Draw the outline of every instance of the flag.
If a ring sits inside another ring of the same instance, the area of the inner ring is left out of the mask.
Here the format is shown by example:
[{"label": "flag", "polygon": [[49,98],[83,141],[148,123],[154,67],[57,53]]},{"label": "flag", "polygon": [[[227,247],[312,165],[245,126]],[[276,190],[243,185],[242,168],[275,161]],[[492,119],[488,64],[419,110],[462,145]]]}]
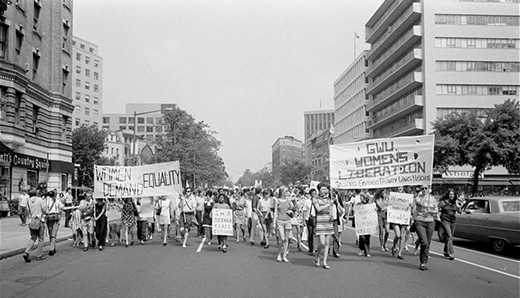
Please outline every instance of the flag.
[{"label": "flag", "polygon": [[359,39],[360,38],[358,34],[354,31],[354,35],[356,39],[357,37]]}]

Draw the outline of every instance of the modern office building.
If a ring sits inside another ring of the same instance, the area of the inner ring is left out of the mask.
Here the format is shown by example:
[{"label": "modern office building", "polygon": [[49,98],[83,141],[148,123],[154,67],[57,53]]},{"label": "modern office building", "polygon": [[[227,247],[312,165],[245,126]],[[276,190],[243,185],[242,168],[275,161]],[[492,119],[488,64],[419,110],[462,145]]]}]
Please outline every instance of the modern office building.
[{"label": "modern office building", "polygon": [[0,198],[17,199],[22,188],[36,187],[41,183],[47,183],[47,187],[63,190],[71,184],[73,170],[72,157],[71,134],[73,106],[71,96],[72,42],[72,23],[73,9],[71,0],[55,1],[1,1],[0,10],[0,82]]},{"label": "modern office building", "polygon": [[115,131],[124,131],[129,130],[133,131],[136,126],[136,136],[151,140],[155,139],[156,136],[163,133],[162,118],[164,113],[177,107],[176,104],[160,103],[156,104],[152,103],[144,104],[126,104],[125,113],[119,113],[115,114],[107,113],[103,114],[101,128],[106,130]]},{"label": "modern office building", "polygon": [[305,163],[307,166],[311,165],[312,159],[310,152],[311,152],[309,142],[310,139],[314,138],[314,134],[321,132],[321,131],[329,128],[334,125],[334,110],[321,110],[317,111],[310,111],[304,112],[304,131],[305,153]]},{"label": "modern office building", "polygon": [[101,127],[103,92],[103,58],[98,55],[98,47],[99,46],[73,35],[72,48],[73,52],[72,61],[73,66],[72,71],[72,84],[73,103],[75,107],[74,114],[73,128],[76,128],[84,124],[89,125],[95,125]]},{"label": "modern office building", "polygon": [[[520,5],[518,0],[497,0],[493,1],[473,0],[385,0],[366,24],[366,42],[372,46],[367,54],[369,86],[367,92],[369,96],[368,110],[370,117],[369,127],[373,138],[428,134],[432,132],[432,122],[452,112],[475,111],[485,117],[485,111],[508,99],[518,99],[520,91]],[[502,168],[485,174],[482,183],[484,193],[500,193],[519,183],[519,176],[508,176],[506,170]],[[464,186],[471,182],[456,175],[450,179],[440,178],[441,174],[434,176],[434,183],[448,183]],[[451,172],[468,170],[454,167]]]},{"label": "modern office building", "polygon": [[272,168],[274,181],[280,181],[281,177],[280,172],[280,167],[287,161],[304,161],[304,148],[302,142],[298,140],[292,136],[286,136],[278,139],[272,146]]},{"label": "modern office building", "polygon": [[368,62],[365,58],[368,51],[363,51],[355,60],[340,76],[334,83],[334,143],[337,144],[354,142],[370,138],[370,134],[367,128],[368,114],[366,110],[366,106],[368,102],[368,96],[365,94],[368,86],[368,79],[366,76],[366,71],[368,67]]},{"label": "modern office building", "polygon": [[416,1],[412,0],[385,0],[366,25],[366,42],[372,46],[366,57],[369,62],[367,74],[370,82],[368,86],[370,122],[369,127],[374,138],[424,134],[431,133],[431,122],[454,111],[462,112],[473,109],[482,113],[509,98],[518,98],[520,81],[520,61],[519,6],[518,1],[508,0],[491,1],[441,0]]}]

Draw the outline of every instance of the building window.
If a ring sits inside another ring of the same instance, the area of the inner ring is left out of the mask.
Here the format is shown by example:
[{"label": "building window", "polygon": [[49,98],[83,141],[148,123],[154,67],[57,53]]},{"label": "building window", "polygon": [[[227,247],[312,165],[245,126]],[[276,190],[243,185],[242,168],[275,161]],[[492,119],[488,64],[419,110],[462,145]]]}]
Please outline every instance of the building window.
[{"label": "building window", "polygon": [[85,69],[85,75],[86,77],[90,77],[90,70],[89,69]]},{"label": "building window", "polygon": [[104,124],[109,124],[110,122],[110,118],[108,117],[103,117],[102,122]]},{"label": "building window", "polygon": [[94,84],[94,92],[99,92],[99,88],[97,84]]},{"label": "building window", "polygon": [[86,90],[90,90],[90,83],[89,82],[85,82],[85,88]]},{"label": "building window", "polygon": [[127,118],[125,117],[119,117],[119,123],[122,124],[126,124],[127,122]]},{"label": "building window", "polygon": [[37,25],[39,21],[41,7],[40,6],[35,0],[34,3],[34,8],[33,23],[33,27],[34,31],[38,31],[37,28],[38,27]]},{"label": "building window", "polygon": [[154,124],[154,117],[146,117],[146,124]]},{"label": "building window", "polygon": [[62,69],[62,94],[68,93],[67,90],[68,81],[69,73],[68,68],[66,69]]},{"label": "building window", "polygon": [[149,133],[153,133],[153,126],[146,126],[146,132]]},{"label": "building window", "polygon": [[7,48],[7,38],[8,26],[4,24],[0,24],[0,57],[5,58],[6,58]]},{"label": "building window", "polygon": [[79,118],[75,118],[75,126],[80,126],[80,119]]},{"label": "building window", "polygon": [[33,104],[33,108],[32,123],[34,128],[38,127],[38,118],[40,109],[41,108]]},{"label": "building window", "polygon": [[80,79],[76,79],[76,87],[81,87],[81,80]]},{"label": "building window", "polygon": [[94,72],[94,79],[97,80],[99,79],[99,74],[96,72]]},{"label": "building window", "polygon": [[85,56],[85,63],[88,64],[89,64],[90,60],[90,57],[89,56]]},{"label": "building window", "polygon": [[94,59],[94,67],[98,67],[99,65],[99,61],[96,59]]},{"label": "building window", "polygon": [[93,102],[94,105],[98,105],[99,101],[97,97],[94,97]]},{"label": "building window", "polygon": [[74,112],[80,114],[81,112],[81,106],[80,105],[76,105],[75,108]]},{"label": "building window", "polygon": [[80,48],[84,50],[85,49],[85,45],[84,44],[80,44]]},{"label": "building window", "polygon": [[86,94],[85,95],[85,102],[88,103],[90,102],[90,95]]},{"label": "building window", "polygon": [[94,109],[93,112],[93,117],[97,118],[99,115],[99,113],[97,109]]},{"label": "building window", "polygon": [[137,119],[137,123],[140,124],[144,124],[144,118],[142,117],[138,117]]},{"label": "building window", "polygon": [[81,61],[81,54],[80,53],[76,53],[76,59],[77,61]]},{"label": "building window", "polygon": [[[39,66],[40,57],[37,53],[33,53],[32,58],[33,56],[33,62],[32,60],[33,66],[32,70],[33,72],[33,81],[34,79],[35,81]],[[62,83],[66,84],[66,80],[68,77],[69,76],[65,75],[65,70],[63,70],[64,72],[64,82]],[[67,73],[68,75],[68,72]]]},{"label": "building window", "polygon": [[125,126],[119,126],[119,130],[125,130],[128,128]]},{"label": "building window", "polygon": [[84,108],[85,114],[86,116],[90,116],[90,108],[86,107]]},{"label": "building window", "polygon": [[67,116],[63,116],[62,119],[62,141],[66,141],[67,139],[67,128],[68,120],[69,118]]},{"label": "building window", "polygon": [[23,43],[24,35],[21,30],[18,30],[17,28],[16,33],[15,49],[17,56],[18,59],[19,57]]},{"label": "building window", "polygon": [[77,74],[81,74],[81,66],[76,66],[76,72]]},{"label": "building window", "polygon": [[137,132],[141,132],[140,133],[144,132],[145,128],[144,130],[144,126],[138,126],[137,128]]},{"label": "building window", "polygon": [[128,120],[128,124],[134,124],[134,118],[133,117],[129,117]]},{"label": "building window", "polygon": [[80,100],[81,98],[81,93],[80,92],[76,92],[75,98],[76,100]]},{"label": "building window", "polygon": [[89,52],[92,53],[94,52],[94,49],[91,47],[89,47]]}]

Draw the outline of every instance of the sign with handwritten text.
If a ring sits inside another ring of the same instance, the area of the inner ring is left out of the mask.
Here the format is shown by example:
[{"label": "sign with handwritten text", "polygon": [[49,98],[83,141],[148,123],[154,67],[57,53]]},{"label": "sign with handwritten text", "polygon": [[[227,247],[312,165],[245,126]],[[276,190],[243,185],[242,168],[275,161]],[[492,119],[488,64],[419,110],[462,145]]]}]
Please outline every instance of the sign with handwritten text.
[{"label": "sign with handwritten text", "polygon": [[404,193],[390,192],[389,198],[388,215],[388,222],[398,224],[405,225],[409,225],[410,223],[411,209],[410,205],[413,201],[413,195],[411,194]]},{"label": "sign with handwritten text", "polygon": [[354,207],[355,212],[355,216],[356,236],[374,234],[378,234],[378,219],[376,210],[376,206],[375,202],[370,204],[358,204]]},{"label": "sign with handwritten text", "polygon": [[232,209],[212,209],[212,234],[214,235],[233,236],[233,226]]}]

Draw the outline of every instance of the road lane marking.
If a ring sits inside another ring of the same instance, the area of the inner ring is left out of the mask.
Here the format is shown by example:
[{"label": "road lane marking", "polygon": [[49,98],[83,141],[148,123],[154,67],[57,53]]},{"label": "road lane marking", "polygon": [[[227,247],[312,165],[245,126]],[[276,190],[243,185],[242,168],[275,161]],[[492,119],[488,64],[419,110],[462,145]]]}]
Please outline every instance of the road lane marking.
[{"label": "road lane marking", "polygon": [[206,239],[207,238],[202,238],[201,242],[198,247],[197,251],[196,251],[197,253],[200,252],[203,246]]}]

